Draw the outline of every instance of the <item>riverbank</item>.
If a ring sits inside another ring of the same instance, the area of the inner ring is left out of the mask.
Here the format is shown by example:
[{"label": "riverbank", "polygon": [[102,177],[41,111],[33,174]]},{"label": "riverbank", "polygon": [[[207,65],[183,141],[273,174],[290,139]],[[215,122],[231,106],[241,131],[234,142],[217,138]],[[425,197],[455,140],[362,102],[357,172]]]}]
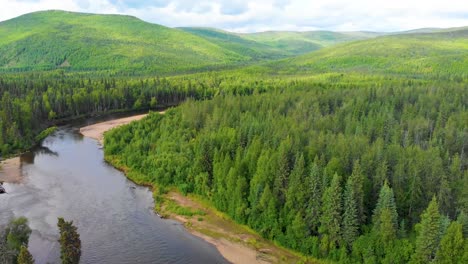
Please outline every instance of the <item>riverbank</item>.
[{"label": "riverbank", "polygon": [[[153,189],[155,201],[155,211],[164,218],[168,218],[176,220],[184,224],[188,231],[194,235],[214,245],[223,256],[231,263],[256,263],[260,264],[269,263],[321,263],[315,260],[301,256],[291,251],[278,246],[271,242],[263,238],[247,227],[236,223],[227,216],[214,208],[207,202],[198,197],[190,195],[186,197],[175,189],[158,192],[158,188],[152,184],[139,180],[142,178],[125,167],[114,157],[105,156],[106,161],[125,173],[128,178],[138,184],[148,186]],[[80,132],[85,136],[99,140],[102,144],[104,133],[109,130],[118,126],[126,124],[144,117],[146,115],[141,115],[104,122],[81,128]]]},{"label": "riverbank", "polygon": [[263,238],[254,231],[246,226],[236,223],[225,214],[217,210],[207,201],[195,195],[182,195],[175,187],[171,189],[159,188],[154,184],[142,181],[145,177],[133,171],[126,167],[114,156],[105,156],[106,161],[118,169],[125,173],[128,178],[139,185],[147,186],[152,189],[155,202],[155,212],[163,218],[172,219],[182,223],[190,233],[214,245],[224,258],[230,262],[242,264],[247,263],[259,264],[272,263],[308,263],[312,264],[325,263],[318,260],[306,257],[277,245],[270,241]]},{"label": "riverbank", "polygon": [[113,128],[127,124],[128,124],[133,121],[139,120],[148,115],[146,114],[142,114],[140,115],[132,116],[113,120],[109,121],[102,122],[87,126],[80,128],[80,133],[86,137],[89,137],[98,140],[102,145],[103,141],[103,137],[105,132]]},{"label": "riverbank", "polygon": [[16,157],[8,159],[7,159],[0,162],[0,182],[13,183],[20,183],[22,179],[21,168],[21,164],[20,157]]}]

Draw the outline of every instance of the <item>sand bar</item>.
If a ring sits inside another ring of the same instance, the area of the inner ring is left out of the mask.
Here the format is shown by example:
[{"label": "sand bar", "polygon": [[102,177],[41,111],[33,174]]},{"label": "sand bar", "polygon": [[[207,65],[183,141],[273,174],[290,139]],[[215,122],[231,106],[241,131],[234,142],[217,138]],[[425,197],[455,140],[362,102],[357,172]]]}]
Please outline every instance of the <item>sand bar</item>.
[{"label": "sand bar", "polygon": [[18,183],[22,181],[21,164],[20,157],[14,157],[0,162],[0,181],[2,181],[8,183]]},{"label": "sand bar", "polygon": [[143,115],[138,115],[117,119],[116,119],[87,126],[80,128],[80,133],[86,137],[89,137],[98,140],[102,145],[103,141],[103,136],[105,132],[109,130],[119,126],[128,124],[133,121],[139,120],[148,115],[146,114],[141,114]]}]

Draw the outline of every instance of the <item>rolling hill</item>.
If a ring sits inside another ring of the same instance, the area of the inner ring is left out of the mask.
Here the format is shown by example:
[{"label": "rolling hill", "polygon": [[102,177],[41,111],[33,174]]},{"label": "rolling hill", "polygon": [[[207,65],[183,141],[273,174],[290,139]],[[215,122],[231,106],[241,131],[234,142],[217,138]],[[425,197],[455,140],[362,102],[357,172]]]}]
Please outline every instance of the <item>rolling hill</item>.
[{"label": "rolling hill", "polygon": [[66,67],[75,70],[98,70],[105,69],[138,70],[157,72],[171,72],[184,71],[217,65],[231,64],[249,60],[249,57],[223,48],[205,39],[183,31],[145,22],[134,17],[118,15],[101,15],[77,13],[61,11],[44,11],[25,15],[0,23],[0,69],[5,70],[51,69]]},{"label": "rolling hill", "polygon": [[213,28],[182,27],[180,29],[187,32],[201,37],[225,49],[230,50],[237,53],[242,54],[256,60],[265,59],[279,58],[287,56],[294,55],[295,54],[266,44],[245,38],[240,35],[233,33]]},{"label": "rolling hill", "polygon": [[433,33],[411,33],[385,36],[359,41],[341,44],[323,49],[297,57],[289,58],[273,63],[266,63],[261,66],[251,66],[251,71],[262,71],[272,74],[286,74],[290,75],[301,74],[340,72],[374,73],[412,75],[429,74],[467,76],[468,68],[468,29],[462,28],[457,30],[449,30]]},{"label": "rolling hill", "polygon": [[342,32],[320,31],[301,32],[283,31],[273,31],[253,33],[234,33],[212,28],[206,28],[186,27],[181,29],[207,39],[223,47],[246,54],[255,58],[263,58],[280,57],[300,55],[307,53],[326,47],[341,43],[371,38],[381,35],[383,33],[369,32]]},{"label": "rolling hill", "polygon": [[297,32],[285,31],[270,31],[266,32],[263,32],[247,34],[240,34],[243,38],[256,41],[270,46],[279,49],[289,52],[296,55],[302,54],[340,43],[372,38],[380,35],[383,33],[369,32],[342,32],[320,31]]}]

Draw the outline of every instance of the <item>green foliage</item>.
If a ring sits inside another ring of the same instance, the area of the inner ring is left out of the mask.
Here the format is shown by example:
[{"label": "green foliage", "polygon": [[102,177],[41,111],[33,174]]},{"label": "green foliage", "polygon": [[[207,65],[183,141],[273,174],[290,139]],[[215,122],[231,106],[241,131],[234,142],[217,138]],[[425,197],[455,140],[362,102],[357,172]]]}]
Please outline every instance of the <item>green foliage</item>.
[{"label": "green foliage", "polygon": [[436,255],[436,263],[444,264],[455,263],[462,263],[462,259],[464,252],[464,246],[465,244],[462,229],[462,225],[455,221],[450,224],[445,234],[442,238],[438,249]]},{"label": "green foliage", "polygon": [[9,224],[6,229],[6,234],[7,234],[6,238],[7,244],[11,249],[16,251],[19,252],[22,245],[27,245],[29,241],[29,237],[31,233],[31,230],[28,225],[28,221],[27,218],[23,217],[19,217],[19,218],[12,220]]},{"label": "green foliage", "polygon": [[0,263],[10,264],[11,263],[16,263],[18,256],[21,252],[23,247],[27,247],[29,241],[29,237],[31,233],[31,229],[29,228],[27,219],[23,217],[19,217],[19,218],[11,220],[10,222],[4,230],[0,226]]},{"label": "green foliage", "polygon": [[342,236],[345,243],[348,248],[351,248],[352,244],[357,238],[359,234],[358,232],[359,230],[358,211],[356,203],[356,197],[353,186],[354,186],[353,177],[349,177],[346,184],[344,194],[344,209],[342,227]]},{"label": "green foliage", "polygon": [[109,71],[122,73],[135,71],[144,72],[171,73],[205,69],[216,66],[223,66],[248,61],[249,57],[243,55],[216,45],[208,40],[183,31],[145,22],[134,17],[117,15],[100,15],[68,12],[62,11],[42,11],[28,14],[0,23],[0,69],[6,71],[43,70],[59,69],[85,71]]},{"label": "green foliage", "polygon": [[440,232],[441,218],[437,201],[434,196],[428,207],[421,216],[421,222],[419,228],[418,236],[416,242],[416,248],[415,252],[412,257],[411,263],[427,263],[433,261],[439,244],[440,238]]},{"label": "green foliage", "polygon": [[51,134],[56,131],[57,127],[55,126],[51,127],[50,127],[44,130],[35,137],[35,141],[39,142],[40,141],[44,139]]},{"label": "green foliage", "polygon": [[29,252],[26,246],[22,245],[20,249],[20,251],[17,260],[17,264],[34,264],[34,260],[32,256]]},{"label": "green foliage", "polygon": [[72,221],[68,222],[62,218],[58,218],[58,223],[57,225],[59,229],[60,235],[59,241],[61,248],[61,252],[60,257],[63,264],[78,264],[80,260],[81,254],[81,242],[80,237],[75,226],[74,226]]},{"label": "green foliage", "polygon": [[332,180],[330,187],[326,188],[323,195],[322,202],[322,209],[320,221],[320,225],[319,232],[322,234],[327,236],[328,247],[323,247],[328,252],[336,248],[341,240],[342,205],[342,193],[340,180],[340,176],[335,173]]},{"label": "green foliage", "polygon": [[[239,222],[247,224],[265,237],[304,253],[339,260],[344,246],[349,244],[350,253],[345,255],[352,261],[372,263],[389,262],[394,258],[397,263],[406,263],[413,254],[415,242],[412,228],[434,194],[439,193],[440,169],[444,170],[451,166],[451,161],[462,150],[466,112],[462,98],[467,98],[467,89],[456,83],[446,83],[428,87],[424,84],[408,86],[398,81],[378,89],[363,84],[359,86],[340,84],[315,85],[307,79],[290,84],[264,83],[270,86],[269,91],[253,95],[231,95],[215,96],[212,100],[200,102],[190,100],[162,115],[152,113],[145,119],[107,133],[105,139],[105,154],[116,158],[143,177],[143,182],[153,182],[168,186],[183,186],[186,192],[195,192],[209,200],[220,210]],[[363,216],[372,216],[359,218],[357,201],[354,206],[349,198],[357,192],[361,194]],[[448,188],[455,191],[466,168],[462,167],[456,174]],[[455,208],[462,196],[455,196],[448,202]],[[288,89],[280,89],[275,86],[287,85]],[[407,225],[398,226],[401,219]],[[355,219],[359,219],[356,232]]]}]

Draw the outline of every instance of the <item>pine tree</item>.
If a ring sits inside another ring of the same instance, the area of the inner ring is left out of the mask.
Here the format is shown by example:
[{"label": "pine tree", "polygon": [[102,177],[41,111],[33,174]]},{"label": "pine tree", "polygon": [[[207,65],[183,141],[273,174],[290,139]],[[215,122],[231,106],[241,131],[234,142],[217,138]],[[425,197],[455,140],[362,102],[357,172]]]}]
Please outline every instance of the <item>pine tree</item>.
[{"label": "pine tree", "polygon": [[347,181],[345,188],[344,197],[344,209],[342,227],[342,237],[349,250],[351,247],[353,242],[355,241],[359,234],[358,233],[359,225],[358,218],[358,214],[353,186],[354,184],[353,180],[350,176]]},{"label": "pine tree", "polygon": [[415,252],[412,257],[411,263],[426,263],[430,262],[434,259],[439,242],[440,238],[440,216],[438,202],[434,196],[426,209],[421,216],[421,221],[419,224],[419,232],[416,241],[416,248]]},{"label": "pine tree", "polygon": [[436,262],[442,264],[458,263],[462,263],[461,261],[464,251],[464,240],[462,230],[462,226],[460,223],[453,221],[449,226],[445,235],[442,237],[439,248],[436,254]]},{"label": "pine tree", "polygon": [[340,185],[340,177],[335,173],[330,186],[325,191],[323,195],[322,202],[322,214],[320,220],[321,226],[320,224],[319,233],[323,235],[327,235],[328,241],[329,250],[334,249],[338,244],[341,239],[340,235],[341,231],[340,225],[341,223],[342,201],[342,189]]},{"label": "pine tree", "polygon": [[20,251],[17,260],[17,264],[33,264],[34,262],[34,260],[32,256],[28,250],[26,246],[22,245],[20,249]]}]

